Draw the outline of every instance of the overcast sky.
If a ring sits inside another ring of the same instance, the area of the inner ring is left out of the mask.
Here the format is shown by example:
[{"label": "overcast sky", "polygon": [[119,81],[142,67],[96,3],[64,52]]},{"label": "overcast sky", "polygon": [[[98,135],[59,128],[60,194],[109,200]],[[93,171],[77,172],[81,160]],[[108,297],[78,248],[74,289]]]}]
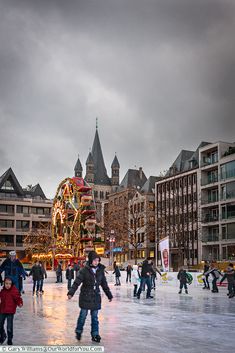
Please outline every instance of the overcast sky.
[{"label": "overcast sky", "polygon": [[195,150],[201,141],[235,141],[235,1],[197,0],[51,0],[0,0],[0,175],[11,166],[22,186],[39,182],[48,197],[53,197],[58,183],[65,177],[72,176],[78,154],[85,170],[85,162],[95,134],[95,118],[99,117],[99,133],[107,170],[110,176],[110,166],[116,151],[121,167],[121,178],[126,173],[127,169],[142,166],[146,176],[155,175],[168,168],[182,149]]}]

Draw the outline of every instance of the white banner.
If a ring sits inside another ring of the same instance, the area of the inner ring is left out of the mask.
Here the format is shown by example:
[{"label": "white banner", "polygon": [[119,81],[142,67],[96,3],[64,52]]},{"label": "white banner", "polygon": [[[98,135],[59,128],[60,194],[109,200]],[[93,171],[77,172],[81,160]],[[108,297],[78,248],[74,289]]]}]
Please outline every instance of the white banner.
[{"label": "white banner", "polygon": [[163,239],[159,242],[159,249],[161,253],[162,266],[164,271],[167,272],[169,272],[169,237],[167,237]]}]

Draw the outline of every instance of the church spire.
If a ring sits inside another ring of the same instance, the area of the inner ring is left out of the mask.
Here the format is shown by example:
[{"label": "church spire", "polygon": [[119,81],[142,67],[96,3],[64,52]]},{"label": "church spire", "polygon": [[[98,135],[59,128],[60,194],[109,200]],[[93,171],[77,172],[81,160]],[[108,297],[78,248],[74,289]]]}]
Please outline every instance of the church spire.
[{"label": "church spire", "polygon": [[75,177],[82,177],[82,173],[83,169],[79,158],[79,154],[78,157],[78,159],[75,166],[74,171],[75,173]]}]

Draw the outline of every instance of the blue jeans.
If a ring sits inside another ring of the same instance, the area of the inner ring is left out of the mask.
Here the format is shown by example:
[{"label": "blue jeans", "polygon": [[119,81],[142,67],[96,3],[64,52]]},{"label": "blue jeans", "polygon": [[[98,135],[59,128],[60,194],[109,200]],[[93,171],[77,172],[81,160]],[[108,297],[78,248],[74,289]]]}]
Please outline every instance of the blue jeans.
[{"label": "blue jeans", "polygon": [[[91,310],[91,335],[94,336],[99,335],[99,327],[98,314],[98,310]],[[80,333],[80,335],[83,331],[83,327],[85,323],[86,318],[88,313],[88,309],[81,309],[77,322],[77,326],[75,330],[76,333]]]},{"label": "blue jeans", "polygon": [[147,298],[150,297],[151,291],[151,282],[150,277],[141,277],[141,281],[140,286],[137,293],[137,297],[139,297],[142,291],[145,284],[147,285],[147,294],[146,296]]}]

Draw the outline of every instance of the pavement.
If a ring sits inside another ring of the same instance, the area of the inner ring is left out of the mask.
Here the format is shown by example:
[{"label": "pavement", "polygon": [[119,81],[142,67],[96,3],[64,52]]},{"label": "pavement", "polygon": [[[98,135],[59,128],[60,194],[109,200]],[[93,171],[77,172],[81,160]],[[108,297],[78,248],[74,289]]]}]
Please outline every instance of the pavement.
[{"label": "pavement", "polygon": [[[212,293],[199,287],[189,287],[189,294],[178,294],[178,287],[170,286],[159,286],[156,291],[152,291],[154,299],[145,299],[146,292],[142,292],[140,300],[133,298],[133,285],[124,283],[118,288],[111,281],[110,286],[114,298],[111,304],[103,293],[102,298],[102,309],[99,314],[101,345],[106,353],[143,353],[147,352],[162,353],[231,353],[235,353],[235,298],[228,299],[226,288],[220,288],[219,293]],[[44,294],[39,296],[32,296],[32,285],[28,278],[24,286],[25,292],[23,296],[24,306],[17,309],[14,321],[14,332],[13,345],[98,345],[91,342],[90,331],[90,315],[88,315],[81,342],[76,341],[74,330],[79,312],[78,301],[79,289],[71,300],[67,300],[67,283],[44,283]]]}]

